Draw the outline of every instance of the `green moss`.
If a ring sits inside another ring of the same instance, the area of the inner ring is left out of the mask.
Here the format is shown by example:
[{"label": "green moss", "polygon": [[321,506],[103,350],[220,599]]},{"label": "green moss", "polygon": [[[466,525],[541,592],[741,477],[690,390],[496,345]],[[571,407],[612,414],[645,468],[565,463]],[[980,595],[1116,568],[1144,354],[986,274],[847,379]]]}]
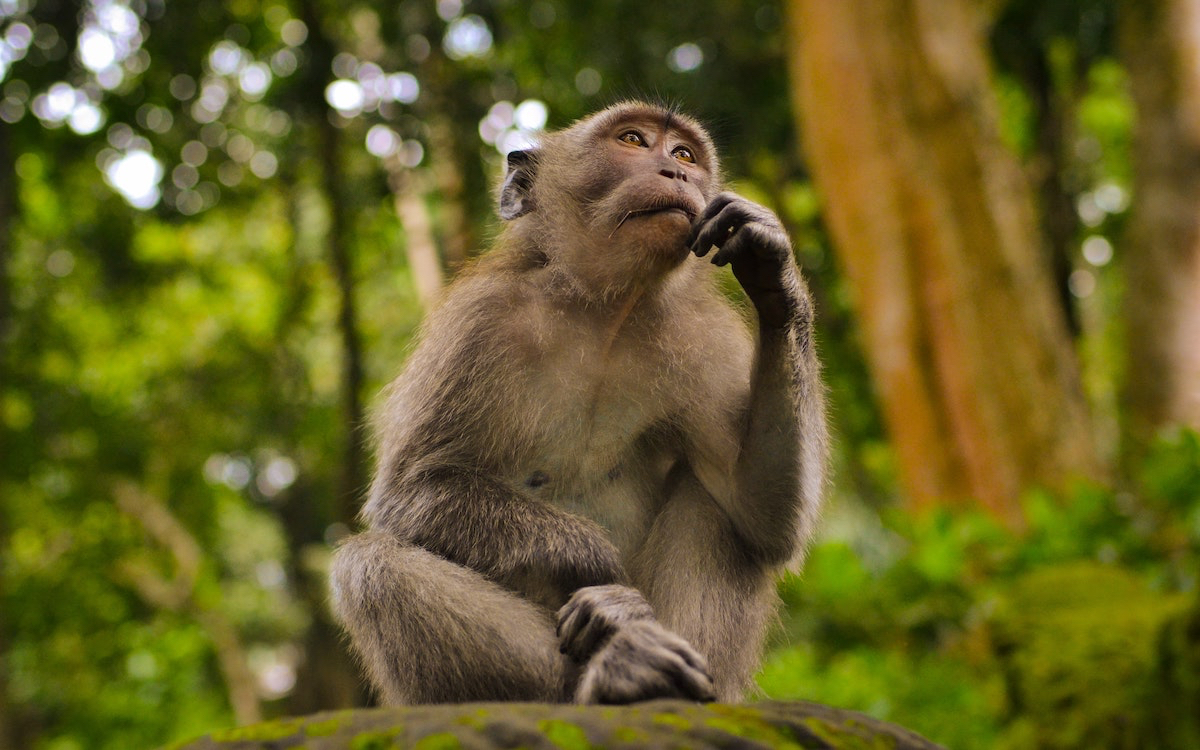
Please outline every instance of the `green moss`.
[{"label": "green moss", "polygon": [[868,730],[868,736],[864,737],[862,732],[856,730],[862,725],[852,720],[846,722],[842,727],[816,717],[803,719],[802,724],[814,735],[840,750],[894,750],[896,743],[895,738]]},{"label": "green moss", "polygon": [[481,710],[471,714],[467,714],[455,717],[452,722],[455,725],[464,727],[475,730],[482,730],[487,724],[486,712]]},{"label": "green moss", "polygon": [[349,745],[349,750],[389,750],[398,746],[394,741],[397,731],[367,731],[359,734],[352,738]]},{"label": "green moss", "polygon": [[213,740],[218,743],[243,741],[260,742],[269,742],[278,741],[295,735],[302,731],[302,721],[295,719],[284,719],[217,731],[212,734]]},{"label": "green moss", "polygon": [[538,720],[537,726],[551,742],[564,750],[590,750],[594,747],[581,727],[575,724],[566,721],[555,719]]},{"label": "green moss", "polygon": [[759,711],[746,707],[713,704],[708,707],[709,712],[717,715],[708,717],[704,721],[705,725],[734,736],[766,743],[773,747],[800,750],[800,746],[789,733],[774,726],[763,720]]},{"label": "green moss", "polygon": [[325,721],[311,722],[304,726],[304,731],[307,737],[323,737],[332,735],[345,724],[351,713],[347,711],[337,713]]},{"label": "green moss", "polygon": [[1144,737],[1153,727],[1154,646],[1165,622],[1182,609],[1184,599],[1153,591],[1141,579],[1125,570],[1088,561],[1044,569],[1026,575],[1009,590],[997,620],[997,634],[1004,658],[1014,710],[1022,717],[1010,726],[1003,746],[1013,748],[1034,745],[1050,750],[1094,746],[1132,749],[1143,747]]},{"label": "green moss", "polygon": [[442,732],[425,736],[412,745],[413,750],[459,750],[462,746],[461,742],[457,736],[449,732]]},{"label": "green moss", "polygon": [[643,730],[628,726],[619,726],[614,731],[612,737],[617,742],[631,744],[643,745],[647,743],[649,738],[648,734]]},{"label": "green moss", "polygon": [[652,716],[652,721],[657,724],[665,725],[681,731],[690,731],[693,727],[693,723],[689,720],[676,714],[668,713],[659,713]]}]

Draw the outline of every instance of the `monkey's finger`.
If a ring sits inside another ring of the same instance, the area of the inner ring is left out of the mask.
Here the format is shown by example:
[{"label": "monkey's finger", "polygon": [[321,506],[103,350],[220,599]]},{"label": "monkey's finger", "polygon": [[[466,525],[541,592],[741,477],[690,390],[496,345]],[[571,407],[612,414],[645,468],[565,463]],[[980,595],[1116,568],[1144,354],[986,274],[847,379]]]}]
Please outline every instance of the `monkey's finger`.
[{"label": "monkey's finger", "polygon": [[689,250],[702,258],[714,246],[720,247],[736,227],[744,222],[746,201],[732,193],[724,193],[708,205],[694,224],[688,243]]},{"label": "monkey's finger", "polygon": [[675,682],[677,688],[684,697],[699,702],[711,702],[716,700],[715,689],[711,678],[708,674],[689,669],[685,672],[681,672]]},{"label": "monkey's finger", "polygon": [[556,636],[565,642],[573,639],[578,630],[586,624],[586,620],[591,616],[591,606],[574,596],[568,603],[559,609],[556,630]]},{"label": "monkey's finger", "polygon": [[712,679],[707,670],[696,666],[680,652],[672,652],[669,662],[661,665],[662,672],[669,680],[672,688],[678,696],[687,699],[706,702],[715,700],[715,692]]},{"label": "monkey's finger", "polygon": [[561,623],[558,632],[560,653],[565,654],[578,663],[586,662],[610,639],[615,630],[615,624],[605,613],[590,606],[585,608],[577,608],[571,615],[569,619]]},{"label": "monkey's finger", "polygon": [[704,226],[715,216],[731,203],[741,198],[735,194],[728,191],[720,194],[707,205],[693,221],[691,230],[685,244],[690,247],[694,244],[696,239]]},{"label": "monkey's finger", "polygon": [[742,203],[731,203],[705,224],[690,247],[690,251],[702,258],[712,247],[721,248],[749,218]]},{"label": "monkey's finger", "polygon": [[685,642],[675,647],[676,652],[691,669],[708,674],[708,665],[706,659],[690,645]]},{"label": "monkey's finger", "polygon": [[596,650],[597,646],[610,630],[602,616],[597,613],[593,613],[585,619],[575,623],[575,627],[562,642],[561,650],[577,662],[587,661]]},{"label": "monkey's finger", "polygon": [[760,240],[754,225],[743,225],[736,230],[712,258],[711,262],[718,266],[724,266],[754,252],[754,247]]},{"label": "monkey's finger", "polygon": [[571,641],[568,654],[578,662],[585,662],[606,643],[612,635],[615,629],[614,625],[608,618],[601,616],[593,616]]}]

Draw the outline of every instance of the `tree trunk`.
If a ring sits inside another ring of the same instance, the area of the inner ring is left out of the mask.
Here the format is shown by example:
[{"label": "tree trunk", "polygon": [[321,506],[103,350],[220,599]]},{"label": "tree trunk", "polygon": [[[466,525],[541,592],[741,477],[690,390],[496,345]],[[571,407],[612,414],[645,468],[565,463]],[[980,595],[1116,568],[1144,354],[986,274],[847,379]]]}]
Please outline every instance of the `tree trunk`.
[{"label": "tree trunk", "polygon": [[17,178],[15,170],[15,156],[12,144],[12,129],[10,125],[0,124],[0,352],[8,352],[8,338],[11,328],[12,318],[11,291],[9,273],[9,264],[12,253],[13,235],[18,215]]},{"label": "tree trunk", "polygon": [[[448,59],[439,45],[434,44],[419,72],[422,84],[422,95],[416,104],[416,112],[426,127],[427,161],[433,184],[438,196],[437,226],[446,267],[450,275],[455,274],[468,259],[479,252],[478,239],[472,219],[471,195],[490,193],[488,182],[480,167],[476,104],[464,92],[472,86],[469,74],[464,73],[461,65]],[[440,21],[434,20],[434,27],[425,30],[430,39],[440,35]]]},{"label": "tree trunk", "polygon": [[1138,114],[1133,143],[1135,181],[1125,257],[1127,342],[1126,404],[1130,445],[1134,454],[1163,426],[1178,423],[1200,428],[1200,3],[1195,0],[1163,0],[1159,2],[1122,4],[1120,39]]},{"label": "tree trunk", "polygon": [[334,124],[323,96],[336,50],[315,0],[300,2],[301,18],[309,28],[308,48],[311,56],[305,71],[307,96],[300,106],[315,133],[320,186],[330,213],[325,245],[326,255],[340,294],[337,326],[342,342],[342,376],[340,386],[344,434],[343,453],[332,505],[322,502],[311,488],[299,483],[290,488],[289,497],[278,512],[288,540],[291,570],[299,597],[312,612],[312,621],[301,643],[304,652],[297,671],[297,686],[287,700],[289,713],[363,704],[357,673],[328,610],[328,586],[325,571],[309,562],[309,551],[326,547],[325,532],[335,522],[352,528],[366,485],[366,420],[361,394],[365,378],[361,339],[357,321],[356,290],[350,246],[351,225],[341,144],[341,132]]},{"label": "tree trunk", "polygon": [[823,213],[855,295],[869,361],[898,458],[904,491],[913,507],[974,497],[1009,522],[1020,524],[1019,493],[1030,485],[1056,486],[1071,475],[1096,473],[1097,461],[1075,359],[1036,227],[1030,187],[1000,140],[979,10],[967,0],[883,0],[871,3],[792,0],[787,4],[793,98],[799,112],[809,164],[824,201]]},{"label": "tree trunk", "polygon": [[405,252],[419,302],[425,313],[429,311],[439,296],[444,285],[443,273],[434,237],[432,217],[425,203],[423,191],[418,186],[423,182],[415,172],[392,158],[386,166],[395,209],[405,236]]},{"label": "tree trunk", "polygon": [[[17,188],[11,126],[0,123],[0,387],[3,387],[9,376],[9,339],[12,317],[10,290],[9,265],[12,252],[13,234],[18,215]],[[0,606],[0,750],[14,750],[20,746],[16,729],[14,705],[11,701],[8,683],[8,660],[9,633],[7,621]],[[3,584],[6,579],[4,567],[8,549],[11,526],[6,499],[0,498],[0,603],[4,598]],[[0,424],[0,451],[5,449],[4,445],[8,437],[6,429]]]},{"label": "tree trunk", "polygon": [[471,230],[466,204],[466,192],[464,174],[459,162],[461,152],[452,125],[441,112],[430,115],[426,120],[431,154],[431,168],[441,199],[440,211],[446,263],[452,272],[457,271],[476,250],[474,234]]},{"label": "tree trunk", "polygon": [[309,47],[312,57],[307,70],[309,96],[306,105],[318,134],[317,145],[321,184],[329,211],[329,225],[326,243],[328,259],[340,294],[338,324],[343,349],[341,395],[345,432],[336,506],[338,519],[347,524],[353,523],[366,485],[365,423],[361,392],[365,380],[362,350],[357,322],[355,284],[349,248],[350,227],[344,181],[339,129],[332,123],[323,95],[335,51],[333,43],[326,33],[314,0],[307,0],[301,5],[302,19],[310,30]]},{"label": "tree trunk", "polygon": [[366,485],[365,421],[361,393],[365,377],[362,350],[357,322],[356,292],[349,246],[349,227],[344,191],[340,152],[340,132],[323,116],[318,122],[323,185],[330,212],[330,221],[326,244],[329,260],[340,294],[338,326],[342,341],[342,373],[341,390],[344,432],[344,443],[336,506],[339,520],[349,524],[355,517]]}]

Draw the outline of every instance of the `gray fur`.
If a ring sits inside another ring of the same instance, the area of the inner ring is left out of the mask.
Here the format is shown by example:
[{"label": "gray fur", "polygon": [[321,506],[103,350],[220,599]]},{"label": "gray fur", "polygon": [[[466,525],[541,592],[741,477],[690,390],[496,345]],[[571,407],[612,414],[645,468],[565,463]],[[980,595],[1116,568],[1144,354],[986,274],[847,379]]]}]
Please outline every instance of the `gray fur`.
[{"label": "gray fur", "polygon": [[[815,524],[823,487],[826,437],[819,366],[812,344],[812,308],[786,236],[773,214],[730,193],[720,194],[716,154],[704,129],[681,114],[627,102],[544,138],[533,157],[518,162],[527,174],[503,187],[509,222],[492,251],[451,286],[442,305],[426,321],[421,341],[376,419],[379,468],[362,516],[371,529],[350,539],[336,553],[332,573],[334,607],[382,700],[393,703],[511,700],[626,702],[657,697],[738,700],[748,688],[775,605],[774,578],[783,566],[798,564]],[[715,244],[717,263],[730,263],[759,314],[757,336],[717,290],[706,252]],[[630,127],[643,139],[617,140]]]}]

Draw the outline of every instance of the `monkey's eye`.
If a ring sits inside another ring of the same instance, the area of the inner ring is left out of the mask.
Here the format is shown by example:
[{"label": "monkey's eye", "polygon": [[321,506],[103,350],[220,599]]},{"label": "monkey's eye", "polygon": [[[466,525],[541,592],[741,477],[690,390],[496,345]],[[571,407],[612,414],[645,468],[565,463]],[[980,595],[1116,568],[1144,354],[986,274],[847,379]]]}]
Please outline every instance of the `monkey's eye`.
[{"label": "monkey's eye", "polygon": [[696,162],[695,156],[690,148],[681,145],[673,149],[671,153],[677,159],[686,163],[693,164]]},{"label": "monkey's eye", "polygon": [[622,133],[618,136],[618,140],[631,145],[637,146],[641,146],[645,144],[643,136],[635,130],[630,130]]}]

